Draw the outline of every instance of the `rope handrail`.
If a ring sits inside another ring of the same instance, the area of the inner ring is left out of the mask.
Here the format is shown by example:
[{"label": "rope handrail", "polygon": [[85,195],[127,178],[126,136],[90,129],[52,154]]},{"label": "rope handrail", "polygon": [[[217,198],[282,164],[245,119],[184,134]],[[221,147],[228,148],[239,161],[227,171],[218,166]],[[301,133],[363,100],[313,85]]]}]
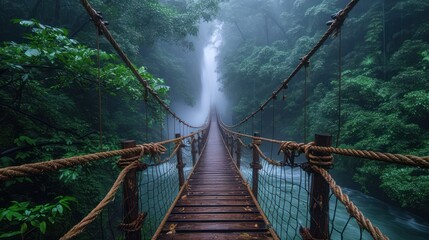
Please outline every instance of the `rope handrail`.
[{"label": "rope handrail", "polygon": [[311,57],[315,54],[318,50],[331,35],[336,32],[338,28],[340,28],[349,13],[360,0],[351,0],[346,6],[345,8],[338,12],[338,14],[333,22],[328,29],[320,39],[310,51],[304,56],[300,59],[301,61],[288,77],[284,80],[282,82],[278,88],[274,91],[272,93],[269,98],[264,101],[257,110],[246,116],[245,118],[235,125],[227,126],[229,128],[235,128],[241,125],[249,120],[253,117],[258,113],[264,110],[264,109],[272,100],[276,98],[278,94],[282,91],[295,76],[299,72],[301,68],[307,66]]},{"label": "rope handrail", "polygon": [[257,150],[260,157],[270,164],[275,166],[282,167],[287,165],[283,162],[279,162],[270,158],[263,153],[261,149],[260,149],[258,145],[254,144],[253,147]]},{"label": "rope handrail", "polygon": [[107,204],[113,200],[120,186],[129,172],[134,169],[143,169],[148,166],[138,161],[134,161],[134,162],[124,168],[120,173],[109,191],[106,195],[92,211],[77,224],[73,227],[65,234],[59,239],[64,240],[70,239],[79,234],[96,218],[107,205]]},{"label": "rope handrail", "polygon": [[71,167],[112,157],[130,154],[138,154],[142,155],[151,154],[162,154],[165,148],[162,145],[183,140],[193,136],[201,132],[201,130],[185,136],[155,143],[142,144],[132,148],[100,152],[78,156],[67,158],[56,159],[43,162],[32,163],[15,166],[0,168],[0,181],[4,181],[12,179],[16,177],[24,177],[32,175],[55,171],[58,171],[59,169]]},{"label": "rope handrail", "polygon": [[311,152],[315,151],[319,152],[328,153],[352,157],[364,158],[367,159],[387,162],[392,163],[405,165],[425,168],[429,168],[429,156],[423,156],[423,157],[412,155],[396,154],[365,150],[353,149],[342,148],[328,147],[314,146],[312,142],[306,143],[300,143],[292,141],[283,141],[272,139],[260,137],[256,137],[246,134],[235,132],[221,125],[222,129],[233,135],[253,139],[257,138],[259,140],[272,143],[279,144],[282,151],[289,150],[295,150],[301,153],[305,153],[310,159],[316,159],[319,157],[308,156]]},{"label": "rope handrail", "polygon": [[188,123],[182,119],[174,112],[171,109],[160,97],[149,85],[147,81],[142,77],[124,52],[114,38],[110,32],[107,28],[99,14],[95,10],[89,3],[88,0],[81,0],[82,5],[90,16],[92,20],[96,26],[99,30],[99,32],[103,34],[129,69],[131,70],[133,74],[143,86],[147,93],[151,94],[162,107],[181,123],[191,128],[200,128],[204,127],[204,124],[200,126],[194,126]]},{"label": "rope handrail", "polygon": [[325,169],[316,166],[312,166],[313,170],[321,175],[326,181],[331,189],[333,194],[341,201],[346,208],[348,213],[355,218],[360,226],[368,231],[374,239],[379,240],[385,240],[390,239],[382,233],[379,228],[375,227],[368,218],[366,218],[353,202],[349,199],[348,195],[343,193],[340,186],[337,185],[335,181],[329,173]]}]

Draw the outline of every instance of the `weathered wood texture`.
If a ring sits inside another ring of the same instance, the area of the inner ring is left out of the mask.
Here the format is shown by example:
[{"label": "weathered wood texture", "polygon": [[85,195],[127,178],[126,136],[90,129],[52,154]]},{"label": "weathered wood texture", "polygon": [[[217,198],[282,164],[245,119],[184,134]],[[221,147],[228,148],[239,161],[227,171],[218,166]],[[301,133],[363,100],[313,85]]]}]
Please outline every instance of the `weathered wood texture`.
[{"label": "weathered wood texture", "polygon": [[230,157],[227,152],[217,128],[216,122],[212,122],[207,145],[196,167],[179,199],[169,215],[166,223],[159,227],[163,229],[157,238],[158,239],[274,239],[255,203]]}]

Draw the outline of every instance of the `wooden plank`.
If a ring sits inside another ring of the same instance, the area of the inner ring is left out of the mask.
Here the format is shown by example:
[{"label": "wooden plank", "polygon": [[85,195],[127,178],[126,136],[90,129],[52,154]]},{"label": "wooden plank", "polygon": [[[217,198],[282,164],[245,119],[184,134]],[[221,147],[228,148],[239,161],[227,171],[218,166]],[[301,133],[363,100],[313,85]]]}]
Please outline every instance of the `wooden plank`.
[{"label": "wooden plank", "polygon": [[171,221],[179,222],[188,221],[186,222],[193,221],[206,221],[217,222],[221,221],[225,222],[232,221],[238,221],[242,222],[249,221],[259,221],[263,220],[261,215],[258,213],[202,213],[198,214],[171,214],[169,218],[168,219],[169,223]]},{"label": "wooden plank", "polygon": [[273,239],[268,231],[260,233],[258,232],[253,232],[245,233],[241,232],[221,233],[214,232],[192,233],[177,233],[173,235],[171,234],[167,234],[166,232],[161,234],[158,239],[164,239],[187,240],[211,240],[215,239],[230,240],[239,240],[250,239],[267,240],[271,240]]},{"label": "wooden plank", "polygon": [[253,221],[251,222],[167,222],[163,229],[163,231],[169,232],[172,224],[176,226],[174,228],[176,232],[188,232],[199,231],[197,232],[206,231],[229,232],[238,231],[266,231],[266,224],[262,221]]},{"label": "wooden plank", "polygon": [[172,214],[185,213],[236,213],[258,213],[258,209],[253,205],[248,206],[210,206],[206,207],[194,206],[178,207],[174,207],[172,211]]},{"label": "wooden plank", "polygon": [[251,200],[214,200],[206,201],[208,200],[190,199],[182,199],[177,202],[176,206],[226,206],[247,206],[254,205]]}]

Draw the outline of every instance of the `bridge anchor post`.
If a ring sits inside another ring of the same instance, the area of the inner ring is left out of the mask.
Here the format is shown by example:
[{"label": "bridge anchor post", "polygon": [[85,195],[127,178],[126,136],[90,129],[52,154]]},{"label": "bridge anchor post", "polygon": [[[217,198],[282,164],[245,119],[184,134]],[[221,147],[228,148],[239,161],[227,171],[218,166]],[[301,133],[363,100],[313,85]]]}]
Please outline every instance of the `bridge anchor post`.
[{"label": "bridge anchor post", "polygon": [[261,141],[259,138],[259,133],[255,131],[253,141],[252,140],[253,151],[253,160],[251,164],[252,169],[253,167],[252,178],[252,190],[253,194],[257,200],[258,192],[259,172],[260,169],[262,169],[262,167],[260,163],[259,153],[256,147],[257,146],[261,145]]},{"label": "bridge anchor post", "polygon": [[[329,199],[330,189],[328,184],[322,176],[318,173],[312,172],[312,177],[310,195],[310,214],[311,218],[310,223],[310,233],[313,238],[318,239],[329,239]],[[308,159],[311,165],[325,168],[326,170],[332,167],[332,155],[328,153],[312,152],[311,155],[315,156],[315,160],[311,159]],[[314,140],[316,146],[332,146],[332,135],[326,135],[316,134],[315,137],[315,142]]]},{"label": "bridge anchor post", "polygon": [[238,169],[240,169],[241,159],[241,145],[239,137],[237,137],[236,140],[236,162]]},{"label": "bridge anchor post", "polygon": [[[141,214],[139,212],[139,198],[137,178],[137,171],[138,170],[134,169],[129,171],[125,177],[123,184],[124,213],[123,225],[127,225],[139,220]],[[141,240],[141,233],[140,229],[133,229],[130,231],[125,231],[125,240]],[[136,147],[136,140],[128,140],[126,141],[122,141],[121,144],[122,148],[124,149]],[[140,156],[139,154],[133,155],[122,155],[120,159],[128,159]]]},{"label": "bridge anchor post", "polygon": [[[177,156],[177,166],[179,178],[179,189],[183,186],[185,181],[184,174],[184,166],[182,154],[182,144],[183,146],[182,140],[178,140],[176,143],[176,148],[179,143],[180,145],[176,154]],[[181,134],[180,133],[176,133],[175,136],[175,138],[180,138],[181,136]]]},{"label": "bridge anchor post", "polygon": [[[196,139],[194,135],[191,139],[191,150],[192,158],[193,166],[195,166],[196,162],[196,154],[197,152],[195,143]],[[190,133],[193,134],[193,133],[194,132]]]}]

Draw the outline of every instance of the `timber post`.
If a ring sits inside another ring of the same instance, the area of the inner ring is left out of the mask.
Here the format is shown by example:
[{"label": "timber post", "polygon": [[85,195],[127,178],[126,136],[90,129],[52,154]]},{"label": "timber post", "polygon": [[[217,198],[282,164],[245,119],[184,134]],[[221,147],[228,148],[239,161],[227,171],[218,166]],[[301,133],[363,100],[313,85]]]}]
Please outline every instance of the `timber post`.
[{"label": "timber post", "polygon": [[258,193],[259,171],[261,168],[262,170],[262,167],[260,163],[259,153],[256,147],[261,145],[261,141],[259,138],[259,133],[255,131],[253,141],[252,140],[253,151],[253,160],[251,164],[252,169],[253,167],[252,180],[252,191],[256,199],[257,199]]},{"label": "timber post", "polygon": [[[318,239],[329,239],[329,199],[330,189],[328,184],[322,176],[318,173],[313,172],[312,177],[310,195],[310,233],[313,238]],[[313,165],[327,169],[331,168],[333,163],[332,159],[332,155],[328,153],[322,153],[314,151],[309,155],[313,155],[316,160],[308,159],[311,165]],[[325,146],[330,147],[332,144],[332,135],[324,135],[316,134],[315,137],[315,142],[314,140],[316,146]]]},{"label": "timber post", "polygon": [[[124,215],[124,219],[123,221],[124,225],[132,223],[138,221],[139,215],[139,199],[137,177],[137,169],[131,169],[126,175],[123,183]],[[141,233],[140,229],[134,229],[134,231],[125,231],[125,240],[141,240]],[[134,140],[121,141],[122,150],[124,149],[136,147],[136,141]],[[127,159],[140,156],[138,154],[129,154],[125,155],[121,155],[121,159]]]},{"label": "timber post", "polygon": [[234,136],[235,135],[231,134],[230,143],[230,152],[233,159],[234,156]]},{"label": "timber post", "polygon": [[238,169],[240,169],[241,159],[241,147],[240,138],[238,135],[235,141],[236,141],[236,162]]},{"label": "timber post", "polygon": [[[182,140],[178,140],[177,139],[175,148],[176,147],[179,145],[180,145],[178,149],[176,154],[177,158],[177,164],[176,166],[178,170],[179,180],[179,190],[183,185],[185,180],[184,177],[184,166],[182,152]],[[175,138],[180,138],[181,136],[181,134],[180,133],[176,133],[175,136]]]},{"label": "timber post", "polygon": [[[195,166],[196,162],[196,154],[197,152],[195,144],[196,138],[195,140],[195,135],[193,135],[191,139],[191,150],[192,158],[193,166]],[[193,133],[194,132],[190,133],[193,134]]]},{"label": "timber post", "polygon": [[198,138],[197,143],[198,147],[198,151],[201,156],[202,146],[201,147],[202,144],[201,143],[202,139],[201,141],[202,136],[201,138],[200,133],[197,134]]}]

